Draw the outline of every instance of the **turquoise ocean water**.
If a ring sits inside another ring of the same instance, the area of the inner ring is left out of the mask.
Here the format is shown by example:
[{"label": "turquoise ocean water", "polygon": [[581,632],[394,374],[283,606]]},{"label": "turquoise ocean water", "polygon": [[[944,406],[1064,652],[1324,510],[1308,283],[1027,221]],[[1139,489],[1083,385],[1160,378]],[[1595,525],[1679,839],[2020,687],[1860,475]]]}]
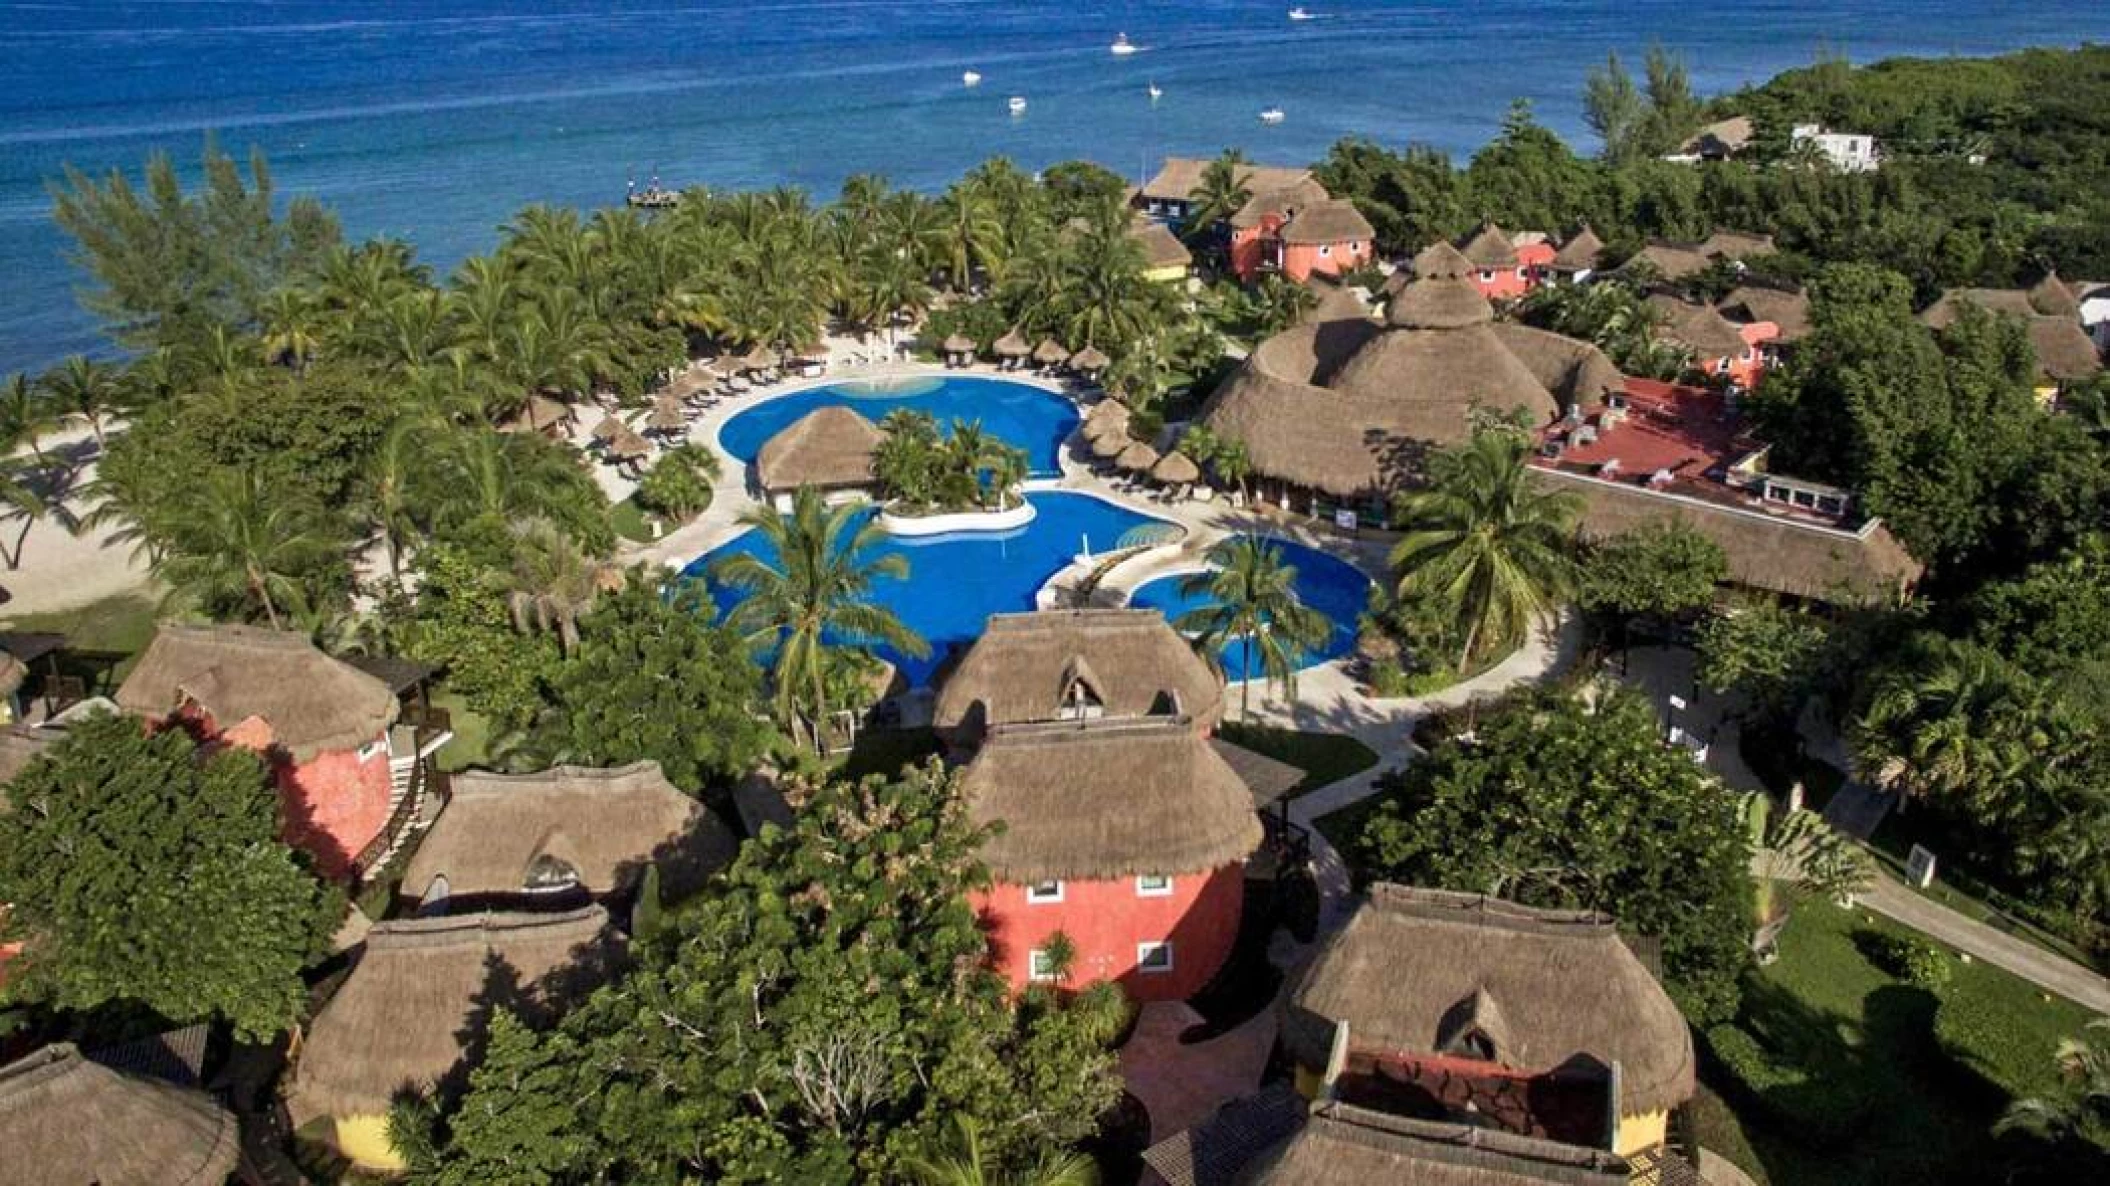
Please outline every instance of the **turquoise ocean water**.
[{"label": "turquoise ocean water", "polygon": [[[265,148],[284,190],[314,194],[339,210],[351,235],[393,234],[442,267],[493,243],[499,223],[525,202],[596,205],[620,200],[627,177],[731,188],[795,184],[829,195],[848,172],[879,171],[898,184],[934,190],[982,157],[1003,152],[1028,167],[1084,156],[1139,178],[1165,153],[1207,154],[1235,143],[1264,161],[1309,162],[1347,133],[1467,152],[1494,132],[1512,96],[1531,97],[1545,122],[1581,140],[1577,97],[1585,70],[1612,48],[1634,57],[1653,39],[1684,52],[1705,91],[1758,80],[1829,49],[1862,60],[1901,54],[1990,53],[2032,44],[2073,44],[2110,35],[2110,5],[2097,0],[1486,0],[1307,2],[1319,19],[1292,23],[1279,0],[1001,2],[997,0],[334,0],[102,0],[0,3],[0,371],[39,366],[94,344],[44,189],[65,161],[99,173],[163,148],[190,163],[210,130],[230,149]],[[1121,31],[1143,52],[1116,58],[1106,48]],[[1256,113],[1273,105],[1287,112],[1280,125],[1261,126]],[[1005,111],[1012,94],[1029,101],[1022,117]],[[969,69],[985,76],[978,89],[960,84]]]}]

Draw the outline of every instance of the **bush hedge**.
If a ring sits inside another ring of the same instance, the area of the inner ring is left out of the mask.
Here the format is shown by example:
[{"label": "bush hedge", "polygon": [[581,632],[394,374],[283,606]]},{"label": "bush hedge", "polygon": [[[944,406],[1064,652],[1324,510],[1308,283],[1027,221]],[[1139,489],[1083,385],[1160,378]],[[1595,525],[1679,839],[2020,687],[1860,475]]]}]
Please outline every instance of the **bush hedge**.
[{"label": "bush hedge", "polygon": [[1855,944],[1876,967],[1917,987],[1935,989],[1947,983],[1954,976],[1955,960],[1946,951],[1915,937],[1882,931],[1860,930],[1854,934]]}]

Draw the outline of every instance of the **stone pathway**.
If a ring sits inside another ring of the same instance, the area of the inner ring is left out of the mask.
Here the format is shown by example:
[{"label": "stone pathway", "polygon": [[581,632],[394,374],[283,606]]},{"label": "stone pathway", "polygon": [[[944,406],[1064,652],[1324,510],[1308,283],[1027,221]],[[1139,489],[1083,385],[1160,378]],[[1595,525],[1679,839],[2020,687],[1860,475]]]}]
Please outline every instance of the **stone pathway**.
[{"label": "stone pathway", "polygon": [[1226,1102],[1252,1092],[1260,1082],[1276,1038],[1277,1011],[1270,1006],[1235,1029],[1206,1042],[1183,1045],[1180,1035],[1204,1019],[1185,1002],[1154,1002],[1144,1006],[1133,1033],[1119,1053],[1125,1088],[1143,1104],[1149,1114],[1152,1144],[1201,1123]]},{"label": "stone pathway", "polygon": [[1856,897],[1857,904],[1918,931],[1939,942],[2103,1014],[2110,1015],[2110,981],[2091,970],[1987,924],[1969,918],[1920,894],[1883,872],[1872,889]]}]

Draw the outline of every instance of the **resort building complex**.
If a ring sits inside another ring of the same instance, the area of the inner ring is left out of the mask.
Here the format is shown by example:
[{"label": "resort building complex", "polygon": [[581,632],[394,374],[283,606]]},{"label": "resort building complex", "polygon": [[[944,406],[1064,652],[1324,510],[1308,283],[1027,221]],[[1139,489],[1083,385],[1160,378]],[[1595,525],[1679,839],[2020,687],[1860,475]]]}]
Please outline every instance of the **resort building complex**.
[{"label": "resort building complex", "polygon": [[[1157,173],[1138,190],[1133,200],[1139,211],[1148,217],[1178,226],[1185,223],[1191,214],[1196,192],[1202,187],[1204,176],[1212,161],[1202,158],[1168,157]],[[1311,179],[1311,170],[1303,167],[1263,165],[1242,163],[1234,175],[1237,185],[1254,195],[1281,191]]]},{"label": "resort building complex", "polygon": [[2102,355],[2084,322],[2081,297],[2054,272],[2047,271],[2035,284],[2025,289],[1957,288],[1946,291],[1920,315],[1923,323],[1938,330],[1954,324],[1965,304],[1998,316],[2016,318],[2022,322],[2035,356],[2039,396],[2049,400],[2073,384],[2088,381],[2103,372]]},{"label": "resort building complex", "polygon": [[236,1117],[202,1090],[103,1065],[65,1042],[45,1047],[0,1068],[0,1164],[10,1182],[93,1183],[102,1186],[220,1186],[236,1172],[242,1146]]}]

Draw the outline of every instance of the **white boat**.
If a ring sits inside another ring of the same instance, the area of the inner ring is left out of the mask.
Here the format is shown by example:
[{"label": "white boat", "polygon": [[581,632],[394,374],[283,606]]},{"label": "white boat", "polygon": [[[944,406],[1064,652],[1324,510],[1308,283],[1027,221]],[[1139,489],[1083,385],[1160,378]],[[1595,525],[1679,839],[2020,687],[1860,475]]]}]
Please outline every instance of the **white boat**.
[{"label": "white boat", "polygon": [[1118,34],[1115,40],[1110,47],[1110,52],[1119,56],[1131,55],[1137,52],[1137,47],[1131,43],[1124,32]]},{"label": "white boat", "polygon": [[982,74],[970,70],[962,74],[962,84],[968,87],[973,87],[979,85],[982,80]]},{"label": "white boat", "polygon": [[1304,21],[1314,19],[1314,14],[1312,14],[1300,6],[1291,9],[1288,14],[1289,19],[1293,21]]},{"label": "white boat", "polygon": [[1260,121],[1267,124],[1279,124],[1286,118],[1283,109],[1271,107],[1260,112],[1259,117]]},{"label": "white boat", "polygon": [[1153,101],[1157,101],[1163,94],[1163,90],[1153,83],[1148,88],[1148,92],[1149,98]]},{"label": "white boat", "polygon": [[1008,110],[1015,115],[1023,113],[1027,107],[1027,101],[1024,97],[1014,96],[1008,100]]}]

